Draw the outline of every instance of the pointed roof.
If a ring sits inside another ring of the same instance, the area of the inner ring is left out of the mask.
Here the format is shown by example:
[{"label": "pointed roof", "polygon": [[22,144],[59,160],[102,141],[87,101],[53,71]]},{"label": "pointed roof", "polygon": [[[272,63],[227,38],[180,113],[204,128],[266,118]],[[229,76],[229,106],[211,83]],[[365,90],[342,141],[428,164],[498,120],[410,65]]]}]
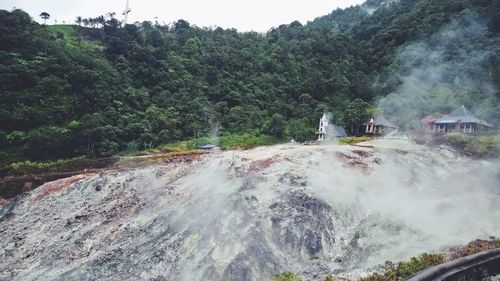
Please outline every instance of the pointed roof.
[{"label": "pointed roof", "polygon": [[448,116],[451,117],[470,117],[478,119],[463,105],[461,105],[461,106],[451,112]]},{"label": "pointed roof", "polygon": [[394,128],[398,128],[398,127],[389,121],[382,115],[378,115],[370,120],[370,123],[372,123],[375,125],[380,125],[385,127]]},{"label": "pointed roof", "polygon": [[440,114],[433,114],[426,116],[419,121],[423,124],[429,124],[433,123],[437,120],[441,118],[443,116]]},{"label": "pointed roof", "polygon": [[334,125],[333,126],[333,130],[332,128],[333,134],[334,136],[339,137],[347,137],[347,135],[344,128],[340,126]]},{"label": "pointed roof", "polygon": [[448,115],[437,120],[433,123],[440,124],[455,123],[459,122],[466,123],[477,123],[485,126],[492,127],[494,127],[493,126],[482,120],[478,118],[473,114],[463,105],[461,105],[461,106],[454,110]]}]

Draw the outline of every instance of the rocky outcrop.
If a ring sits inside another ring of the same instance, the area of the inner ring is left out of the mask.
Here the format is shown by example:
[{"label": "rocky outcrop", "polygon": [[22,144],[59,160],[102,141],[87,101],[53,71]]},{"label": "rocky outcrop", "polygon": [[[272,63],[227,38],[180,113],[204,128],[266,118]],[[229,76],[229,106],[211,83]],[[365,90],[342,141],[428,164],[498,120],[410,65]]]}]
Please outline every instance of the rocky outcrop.
[{"label": "rocky outcrop", "polygon": [[500,165],[496,162],[471,160],[452,155],[444,155],[410,143],[395,144],[374,142],[365,146],[344,146],[326,145],[310,146],[288,145],[198,155],[187,160],[146,159],[132,168],[123,168],[79,175],[51,182],[7,201],[0,210],[0,280],[224,280],[229,276],[234,280],[252,281],[269,279],[281,272],[296,272],[308,280],[323,279],[325,275],[333,273],[348,279],[354,279],[374,266],[388,260],[397,261],[427,251],[440,250],[444,247],[500,231],[500,208],[497,203],[500,195],[496,182]]}]

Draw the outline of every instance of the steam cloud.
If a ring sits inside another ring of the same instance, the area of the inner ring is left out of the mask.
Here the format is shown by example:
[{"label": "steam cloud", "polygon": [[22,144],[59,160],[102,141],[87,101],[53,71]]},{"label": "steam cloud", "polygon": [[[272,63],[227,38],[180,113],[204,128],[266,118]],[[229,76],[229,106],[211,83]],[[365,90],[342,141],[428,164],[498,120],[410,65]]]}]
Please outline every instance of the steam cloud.
[{"label": "steam cloud", "polygon": [[380,139],[372,142],[376,149],[333,145],[309,146],[285,145],[211,154],[199,161],[147,167],[92,176],[58,191],[51,189],[54,183],[47,184],[11,202],[0,219],[0,226],[4,239],[0,240],[1,273],[13,271],[15,280],[80,280],[87,277],[102,280],[144,279],[149,280],[226,280],[230,274],[232,280],[271,280],[275,274],[288,271],[299,273],[306,279],[336,273],[354,279],[370,268],[387,260],[398,261],[423,252],[433,252],[500,233],[500,211],[499,198],[500,162],[496,160],[472,160],[458,156],[449,151],[438,151],[403,140]]},{"label": "steam cloud", "polygon": [[364,11],[370,15],[371,15],[376,11],[382,7],[390,6],[391,4],[399,2],[399,0],[387,0],[380,3],[378,5],[374,5],[370,3],[365,2],[361,7]]},{"label": "steam cloud", "polygon": [[500,105],[497,90],[492,83],[489,64],[489,60],[494,56],[493,52],[485,48],[481,43],[490,40],[499,40],[498,36],[492,37],[485,22],[480,20],[476,13],[467,11],[444,27],[436,34],[427,40],[414,43],[404,47],[399,51],[396,62],[397,72],[391,77],[378,82],[375,86],[389,86],[399,79],[400,83],[392,93],[379,100],[378,104],[388,118],[404,129],[414,129],[418,127],[420,119],[429,114],[438,113],[446,114],[455,108],[463,104],[469,107],[478,117],[495,124],[499,120]]}]

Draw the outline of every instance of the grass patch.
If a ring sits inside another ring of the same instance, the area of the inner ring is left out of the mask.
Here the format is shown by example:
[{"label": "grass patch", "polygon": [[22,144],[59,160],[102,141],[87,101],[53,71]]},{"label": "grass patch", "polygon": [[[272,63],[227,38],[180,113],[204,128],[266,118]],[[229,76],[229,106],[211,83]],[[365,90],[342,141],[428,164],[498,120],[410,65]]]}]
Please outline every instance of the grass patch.
[{"label": "grass patch", "polygon": [[150,149],[146,151],[142,151],[134,154],[135,155],[147,155],[153,153],[187,152],[189,151],[196,150],[196,147],[211,144],[216,144],[222,149],[233,149],[238,148],[245,149],[260,146],[277,144],[282,142],[281,140],[267,135],[243,134],[232,134],[219,137],[220,138],[209,138],[207,137],[194,139],[190,140],[180,141]]},{"label": "grass patch", "polygon": [[386,265],[384,274],[376,273],[367,277],[359,279],[362,281],[393,281],[402,280],[427,268],[443,263],[445,259],[444,255],[440,254],[431,254],[425,253],[417,257],[412,257],[409,261],[405,261],[395,264]]},{"label": "grass patch", "polygon": [[162,146],[149,150],[152,152],[184,152],[192,150],[195,150],[197,146],[201,146],[209,144],[217,144],[218,140],[215,138],[199,138],[195,139],[182,141],[180,141]]},{"label": "grass patch", "polygon": [[53,32],[55,37],[63,41],[67,46],[75,48],[81,48],[86,49],[92,51],[100,50],[104,50],[104,46],[101,45],[95,42],[82,39],[77,34],[76,30],[77,26],[73,25],[49,25],[48,28]]},{"label": "grass patch", "polygon": [[463,153],[468,156],[482,158],[496,157],[500,156],[500,135],[486,135],[474,136],[457,133],[450,133],[444,136],[445,143],[457,149]]},{"label": "grass patch", "polygon": [[[491,236],[486,240],[478,239],[473,241],[466,245],[450,249],[453,254],[447,251],[447,255],[436,253],[434,254],[424,253],[407,261],[403,261],[395,264],[387,264],[380,273],[374,273],[366,277],[358,279],[361,281],[396,281],[403,280],[419,272],[431,267],[436,266],[445,262],[457,259],[463,257],[473,255],[483,251],[500,248],[500,238]],[[271,280],[276,281],[294,281],[301,280],[299,276],[290,272],[285,272],[276,276]],[[336,281],[347,280],[342,277],[331,275],[327,275],[323,281]]]},{"label": "grass patch", "polygon": [[93,168],[102,168],[113,164],[116,160],[115,158],[95,159],[91,159],[81,156],[83,157],[78,157],[69,159],[41,162],[33,162],[29,161],[15,162],[10,164],[6,169],[7,175],[24,175],[45,173],[52,172],[72,171]]},{"label": "grass patch", "polygon": [[286,273],[281,273],[275,276],[272,280],[273,281],[302,281],[302,279],[297,275],[291,272],[284,272]]},{"label": "grass patch", "polygon": [[350,137],[340,138],[339,140],[339,144],[344,144],[342,145],[349,144],[355,144],[372,140],[374,139],[373,137],[363,136],[361,137]]},{"label": "grass patch", "polygon": [[283,142],[276,138],[266,135],[242,134],[237,135],[231,135],[223,136],[219,138],[219,144],[222,149],[226,149],[241,148],[245,149],[259,146],[272,145],[277,144]]},{"label": "grass patch", "polygon": [[[280,140],[266,135],[243,134],[239,135],[228,135],[217,138],[201,138],[176,142],[147,150],[128,154],[129,157],[123,157],[118,161],[118,157],[91,159],[84,156],[68,159],[40,162],[24,161],[16,162],[9,164],[0,170],[0,176],[25,175],[52,172],[70,171],[97,168],[102,168],[114,165],[134,165],[152,161],[154,162],[203,153],[195,147],[210,144],[218,144],[221,149],[229,149],[240,148],[244,149],[259,146],[276,144],[281,142]],[[150,158],[132,157],[135,156],[147,156],[156,153],[162,153],[166,155]],[[0,152],[0,156],[5,155],[6,160],[8,154]]]},{"label": "grass patch", "polygon": [[144,157],[136,156],[126,157],[122,157],[119,161],[114,164],[114,166],[137,166],[141,165],[154,163],[168,161],[168,160],[177,159],[185,157],[192,158],[201,155],[206,152],[202,150],[188,150],[186,151],[179,151],[164,153],[160,153],[157,155],[151,155]]},{"label": "grass patch", "polygon": [[[409,261],[405,261],[395,264],[390,264],[385,267],[382,273],[375,273],[367,277],[359,279],[361,281],[397,281],[402,280],[425,269],[445,262],[445,257],[441,254],[431,254],[425,253],[417,257],[412,257]],[[277,275],[272,281],[299,281],[301,280],[296,274],[287,272]],[[323,280],[330,281],[340,280],[330,274]]]},{"label": "grass patch", "polygon": [[20,154],[21,153],[16,153],[9,151],[0,151],[0,170],[5,169],[3,168],[8,168],[8,166],[12,163],[16,161],[24,160]]}]

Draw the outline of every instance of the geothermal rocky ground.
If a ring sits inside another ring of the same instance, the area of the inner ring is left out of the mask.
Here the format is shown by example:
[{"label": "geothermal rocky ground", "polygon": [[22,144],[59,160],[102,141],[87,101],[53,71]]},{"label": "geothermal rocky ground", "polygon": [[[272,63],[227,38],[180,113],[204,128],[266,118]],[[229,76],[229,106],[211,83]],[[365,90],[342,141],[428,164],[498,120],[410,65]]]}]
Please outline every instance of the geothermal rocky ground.
[{"label": "geothermal rocky ground", "polygon": [[473,160],[459,156],[444,147],[431,148],[414,144],[407,140],[384,139],[353,146],[326,144],[317,146],[283,145],[240,151],[214,152],[201,157],[125,170],[83,174],[45,184],[41,187],[8,201],[0,211],[0,280],[226,280],[229,273],[232,280],[269,280],[276,274],[287,271],[297,272],[307,280],[319,280],[331,273],[353,279],[388,261],[397,261],[427,251],[437,251],[483,237],[500,234],[500,162],[491,160]]}]

